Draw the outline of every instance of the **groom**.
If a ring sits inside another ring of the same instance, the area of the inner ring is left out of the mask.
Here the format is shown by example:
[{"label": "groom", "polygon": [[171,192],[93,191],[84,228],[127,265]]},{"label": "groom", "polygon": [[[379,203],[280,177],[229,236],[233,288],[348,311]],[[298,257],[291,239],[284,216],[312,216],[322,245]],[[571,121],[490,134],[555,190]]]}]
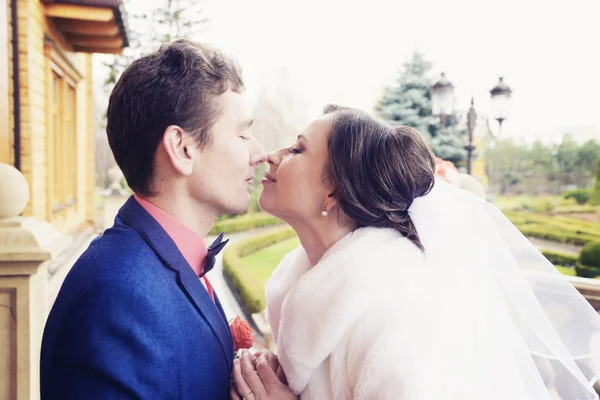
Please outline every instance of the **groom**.
[{"label": "groom", "polygon": [[113,226],[91,244],[69,273],[48,318],[43,339],[41,359],[41,399],[227,399],[229,395],[233,350],[231,334],[218,298],[205,274],[214,265],[214,256],[225,244],[218,241],[207,249],[204,241],[217,215],[245,211],[250,203],[249,190],[255,167],[265,161],[266,154],[250,133],[251,117],[243,96],[244,88],[240,70],[234,61],[212,48],[185,40],[179,40],[133,62],[122,75],[111,94],[107,114],[107,134],[113,154],[134,194],[120,210]]}]

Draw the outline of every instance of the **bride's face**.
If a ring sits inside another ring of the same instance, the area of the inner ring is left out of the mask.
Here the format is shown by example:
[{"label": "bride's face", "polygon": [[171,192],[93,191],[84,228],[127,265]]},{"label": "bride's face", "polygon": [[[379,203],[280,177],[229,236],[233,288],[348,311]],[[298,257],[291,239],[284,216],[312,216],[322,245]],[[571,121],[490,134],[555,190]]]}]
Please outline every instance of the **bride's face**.
[{"label": "bride's face", "polygon": [[287,222],[320,217],[322,211],[326,210],[326,203],[328,196],[332,191],[325,179],[325,170],[328,160],[328,140],[332,127],[332,117],[326,115],[314,121],[301,133],[293,146],[275,151],[269,154],[267,160],[269,168],[263,180],[263,190],[259,198],[259,203],[262,209],[278,217]]}]

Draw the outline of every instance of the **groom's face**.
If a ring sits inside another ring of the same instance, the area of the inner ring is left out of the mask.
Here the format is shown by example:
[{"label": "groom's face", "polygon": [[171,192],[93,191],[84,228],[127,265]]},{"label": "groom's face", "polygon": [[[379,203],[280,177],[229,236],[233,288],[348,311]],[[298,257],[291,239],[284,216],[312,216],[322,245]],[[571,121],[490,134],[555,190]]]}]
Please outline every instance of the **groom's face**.
[{"label": "groom's face", "polygon": [[250,189],[255,167],[264,162],[266,158],[265,151],[251,134],[252,117],[243,94],[229,90],[214,98],[216,108],[218,112],[216,121],[210,131],[210,144],[204,148],[196,150],[196,154],[194,158],[194,170],[190,182],[190,191],[195,200],[212,209],[218,214],[237,213],[247,210],[250,204],[249,188]]}]

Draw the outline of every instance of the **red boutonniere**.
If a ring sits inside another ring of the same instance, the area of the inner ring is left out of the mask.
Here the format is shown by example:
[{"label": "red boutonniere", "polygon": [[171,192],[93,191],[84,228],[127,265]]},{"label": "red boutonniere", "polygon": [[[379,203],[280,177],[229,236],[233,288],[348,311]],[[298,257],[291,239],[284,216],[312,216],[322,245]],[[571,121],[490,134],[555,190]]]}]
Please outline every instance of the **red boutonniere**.
[{"label": "red boutonniere", "polygon": [[248,349],[253,346],[254,340],[253,332],[250,326],[237,315],[230,323],[230,327],[233,339],[234,347],[234,352],[236,352],[240,349]]}]

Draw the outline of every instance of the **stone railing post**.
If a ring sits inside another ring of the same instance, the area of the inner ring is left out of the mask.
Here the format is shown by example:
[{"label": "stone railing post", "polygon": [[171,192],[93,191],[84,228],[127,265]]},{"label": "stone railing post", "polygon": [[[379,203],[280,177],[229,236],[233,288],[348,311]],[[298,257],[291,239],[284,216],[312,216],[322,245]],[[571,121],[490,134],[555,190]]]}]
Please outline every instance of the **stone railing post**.
[{"label": "stone railing post", "polygon": [[70,244],[71,238],[61,234],[45,221],[39,221],[34,218],[19,217],[29,201],[29,190],[27,182],[21,173],[10,165],[0,163],[0,400],[16,399],[21,400],[40,399],[39,377],[41,340],[47,314],[46,301],[47,263]]},{"label": "stone railing post", "polygon": [[253,321],[262,335],[263,337],[263,347],[274,352],[276,351],[276,346],[274,342],[272,332],[270,327],[268,323],[265,318],[264,311],[252,314]]},{"label": "stone railing post", "polygon": [[471,175],[463,173],[459,173],[459,187],[472,193],[478,196],[483,199],[486,199],[486,192],[484,187],[479,180]]},{"label": "stone railing post", "polygon": [[107,229],[112,226],[119,209],[121,208],[129,196],[129,194],[121,185],[121,181],[123,177],[122,171],[116,165],[108,170],[108,176],[110,180],[109,187],[103,192],[104,202],[104,210],[103,229]]}]

